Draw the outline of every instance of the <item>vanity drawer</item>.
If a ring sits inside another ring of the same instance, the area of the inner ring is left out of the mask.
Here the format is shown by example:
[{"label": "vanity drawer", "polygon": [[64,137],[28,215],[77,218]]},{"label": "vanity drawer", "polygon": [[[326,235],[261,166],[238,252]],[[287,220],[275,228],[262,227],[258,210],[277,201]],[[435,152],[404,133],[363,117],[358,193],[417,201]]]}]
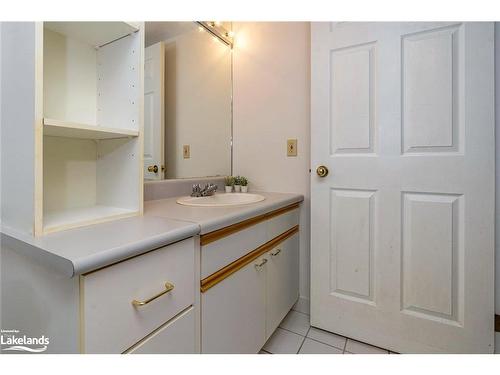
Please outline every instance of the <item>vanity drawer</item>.
[{"label": "vanity drawer", "polygon": [[151,335],[142,342],[138,344],[127,353],[131,354],[196,354],[195,335],[195,319],[194,308],[192,307],[185,311],[166,324]]},{"label": "vanity drawer", "polygon": [[219,239],[206,245],[202,245],[201,260],[201,279],[205,278],[209,276],[253,250],[267,242],[267,221],[263,221],[225,237]]},{"label": "vanity drawer", "polygon": [[276,216],[271,217],[268,221],[268,235],[268,241],[276,237],[299,224],[299,209],[297,208],[292,210]]},{"label": "vanity drawer", "polygon": [[[85,275],[81,277],[82,328],[83,352],[92,353],[121,353],[139,341],[173,317],[194,303],[195,284],[194,279],[194,239],[190,238]],[[132,301],[145,301],[167,290],[166,283],[172,284],[175,288],[142,306],[133,305]]]}]

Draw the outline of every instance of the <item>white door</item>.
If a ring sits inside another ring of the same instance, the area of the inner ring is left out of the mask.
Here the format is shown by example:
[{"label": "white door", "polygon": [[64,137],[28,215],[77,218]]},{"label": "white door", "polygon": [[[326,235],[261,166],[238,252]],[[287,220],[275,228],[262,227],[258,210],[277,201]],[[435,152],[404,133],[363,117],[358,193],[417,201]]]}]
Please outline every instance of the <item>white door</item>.
[{"label": "white door", "polygon": [[[314,326],[398,352],[493,352],[494,289],[494,23],[312,23],[312,86],[311,91],[312,161],[311,322]],[[321,178],[315,171],[320,164],[328,168],[328,176]]]},{"label": "white door", "polygon": [[165,59],[164,46],[163,42],[159,42],[145,49],[144,80],[144,175],[146,179],[162,179],[164,176],[164,136],[165,132],[164,111],[164,83],[165,68],[164,63]]}]

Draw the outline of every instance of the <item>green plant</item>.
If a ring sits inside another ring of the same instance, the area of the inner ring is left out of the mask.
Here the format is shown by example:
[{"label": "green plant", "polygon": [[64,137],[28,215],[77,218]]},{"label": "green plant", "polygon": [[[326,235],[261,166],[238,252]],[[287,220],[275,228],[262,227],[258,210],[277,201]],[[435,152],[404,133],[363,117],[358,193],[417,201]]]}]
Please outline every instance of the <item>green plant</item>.
[{"label": "green plant", "polygon": [[232,176],[226,176],[225,179],[225,186],[233,186],[235,183],[235,178]]},{"label": "green plant", "polygon": [[241,176],[240,179],[240,185],[243,186],[247,186],[248,184],[248,179],[245,177]]},{"label": "green plant", "polygon": [[243,177],[239,176],[235,176],[237,177],[234,177],[234,184],[237,185],[241,185],[241,178]]}]

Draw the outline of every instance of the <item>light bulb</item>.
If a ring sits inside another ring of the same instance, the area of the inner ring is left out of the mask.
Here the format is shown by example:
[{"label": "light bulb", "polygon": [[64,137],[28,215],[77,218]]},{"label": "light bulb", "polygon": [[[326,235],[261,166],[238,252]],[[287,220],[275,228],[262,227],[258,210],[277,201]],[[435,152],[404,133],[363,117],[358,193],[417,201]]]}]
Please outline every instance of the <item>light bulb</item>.
[{"label": "light bulb", "polygon": [[217,26],[221,26],[221,22],[219,21],[215,21],[215,25]]},{"label": "light bulb", "polygon": [[229,37],[232,38],[234,37],[234,32],[233,31],[229,31],[228,34]]}]

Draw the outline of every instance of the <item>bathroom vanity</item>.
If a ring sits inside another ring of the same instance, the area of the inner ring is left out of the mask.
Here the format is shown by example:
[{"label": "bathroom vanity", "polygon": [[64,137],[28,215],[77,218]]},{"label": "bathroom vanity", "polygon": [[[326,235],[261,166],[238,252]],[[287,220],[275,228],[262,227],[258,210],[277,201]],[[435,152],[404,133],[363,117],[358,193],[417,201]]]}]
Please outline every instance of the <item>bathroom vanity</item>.
[{"label": "bathroom vanity", "polygon": [[200,226],[201,349],[203,353],[257,353],[285,316],[299,297],[299,207],[302,197],[294,194],[262,193],[266,200],[251,205],[227,207],[185,207],[176,203],[177,198],[171,198],[145,202],[145,213],[149,214],[197,222]]},{"label": "bathroom vanity", "polygon": [[299,230],[298,211],[298,204],[294,204],[267,214],[201,236],[201,295],[202,349],[204,353],[252,353],[260,349],[298,299],[298,283],[299,251],[298,234]]},{"label": "bathroom vanity", "polygon": [[261,193],[266,199],[254,204],[226,207],[191,207],[179,205],[174,198],[146,201],[144,216],[116,220],[38,237],[33,237],[2,227],[2,328],[19,330],[24,334],[37,337],[43,335],[50,338],[48,353],[257,353],[298,298],[298,265],[299,205],[303,198],[297,194]]}]

